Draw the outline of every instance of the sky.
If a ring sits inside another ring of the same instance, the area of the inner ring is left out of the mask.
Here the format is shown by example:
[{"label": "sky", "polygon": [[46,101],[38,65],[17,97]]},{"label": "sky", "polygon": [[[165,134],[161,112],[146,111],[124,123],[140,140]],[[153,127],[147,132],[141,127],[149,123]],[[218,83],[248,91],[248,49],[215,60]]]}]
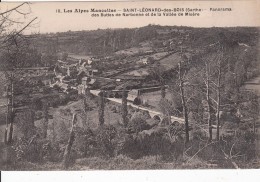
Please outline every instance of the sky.
[{"label": "sky", "polygon": [[[90,30],[112,28],[129,28],[145,26],[149,24],[170,25],[184,26],[201,27],[213,27],[248,26],[260,26],[260,18],[259,14],[260,10],[258,0],[252,1],[176,1],[167,1],[133,2],[55,2],[35,2],[30,5],[31,13],[30,15],[26,16],[26,21],[29,21],[35,17],[37,17],[37,19],[32,26],[26,30],[26,34],[35,33],[65,32],[70,30],[73,31]],[[67,11],[71,10],[74,12],[75,9],[90,10],[91,8],[102,9],[108,9],[106,8],[115,9],[122,14],[124,8],[159,8],[163,9],[165,8],[169,9],[180,8],[200,8],[203,10],[198,17],[196,16],[178,16],[134,17],[92,17],[90,13],[64,13],[64,9]],[[0,3],[1,11],[9,9],[17,5],[16,3],[12,3]],[[210,11],[210,8],[231,8],[233,11]],[[23,19],[24,17],[16,13],[17,19]],[[56,9],[60,9],[61,13],[56,13]],[[28,7],[21,9],[22,10],[27,11]]]}]

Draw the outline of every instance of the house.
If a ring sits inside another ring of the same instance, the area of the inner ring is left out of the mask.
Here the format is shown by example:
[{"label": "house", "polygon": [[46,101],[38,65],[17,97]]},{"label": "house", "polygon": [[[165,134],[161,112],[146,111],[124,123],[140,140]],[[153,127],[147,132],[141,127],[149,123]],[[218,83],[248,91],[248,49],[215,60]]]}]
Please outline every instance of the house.
[{"label": "house", "polygon": [[85,95],[86,93],[86,89],[89,87],[86,85],[81,84],[77,86],[78,94],[81,95],[81,94]]},{"label": "house", "polygon": [[52,79],[50,78],[45,78],[47,79],[43,79],[42,81],[45,86],[48,86],[52,84]]},{"label": "house", "polygon": [[152,50],[148,50],[144,52],[147,54],[151,54],[155,52]]},{"label": "house", "polygon": [[88,84],[93,87],[96,86],[97,82],[97,80],[95,79],[91,79],[91,80]]},{"label": "house", "polygon": [[128,92],[127,100],[131,101],[135,104],[137,105],[141,104],[140,94],[141,96],[141,94],[139,90],[135,89],[132,90]]},{"label": "house", "polygon": [[93,61],[94,60],[90,59],[86,62],[90,65],[91,65]]},{"label": "house", "polygon": [[83,77],[82,80],[82,85],[88,85],[88,84],[91,80],[91,78],[89,77]]},{"label": "house", "polygon": [[97,82],[97,80],[93,78],[87,77],[83,77],[82,80],[82,85],[89,86],[93,86],[91,87],[96,86]]},{"label": "house", "polygon": [[146,57],[139,60],[143,63],[141,64],[147,65],[148,64],[152,64],[154,61],[155,60],[151,57]]},{"label": "house", "polygon": [[148,58],[143,58],[145,59],[142,59],[143,64],[146,64],[144,65],[148,64]]},{"label": "house", "polygon": [[86,72],[87,76],[93,77],[93,76],[97,75],[98,72],[99,71],[95,69],[91,69]]}]

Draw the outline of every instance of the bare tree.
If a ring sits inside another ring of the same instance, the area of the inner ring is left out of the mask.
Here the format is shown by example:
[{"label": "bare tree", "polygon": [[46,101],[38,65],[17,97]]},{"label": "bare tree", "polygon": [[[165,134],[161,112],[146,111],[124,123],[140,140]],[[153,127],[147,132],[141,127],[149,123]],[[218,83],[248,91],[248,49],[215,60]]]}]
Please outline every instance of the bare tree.
[{"label": "bare tree", "polygon": [[74,128],[76,121],[76,114],[73,114],[72,120],[71,122],[72,124],[69,137],[68,143],[65,150],[63,158],[63,166],[66,170],[69,166],[70,156],[72,146],[75,139],[75,135]]},{"label": "bare tree", "polygon": [[[13,135],[13,123],[15,114],[14,103],[14,95],[15,73],[15,69],[23,64],[19,58],[20,53],[28,46],[28,41],[23,34],[24,30],[30,26],[37,18],[34,18],[26,22],[27,17],[26,16],[31,13],[29,3],[23,3],[8,10],[2,12],[0,11],[0,55],[2,56],[1,63],[1,71],[5,73],[6,82],[9,86],[8,87],[9,94],[7,94],[8,98],[7,112],[7,123],[9,123],[9,133],[7,128],[5,131],[5,140],[8,144],[12,141]],[[23,17],[22,21],[15,17]],[[27,9],[25,12],[23,8],[27,5]]]},{"label": "bare tree", "polygon": [[185,123],[185,140],[187,144],[189,141],[189,128],[188,113],[186,105],[186,102],[184,92],[184,83],[182,71],[182,65],[180,60],[178,67],[179,65],[179,73],[178,71],[179,79],[179,85],[181,97],[183,110],[183,115]]},{"label": "bare tree", "polygon": [[43,121],[43,137],[46,138],[47,137],[48,125],[49,114],[48,111],[48,103],[44,103],[43,108],[43,116],[44,120]]},{"label": "bare tree", "polygon": [[209,136],[209,141],[212,141],[212,121],[211,117],[212,109],[210,97],[210,70],[209,63],[207,62],[205,62],[206,68],[206,82],[205,80],[206,88],[206,94],[207,108],[208,116],[207,120],[208,124]]},{"label": "bare tree", "polygon": [[205,85],[206,89],[205,93],[206,97],[207,105],[208,118],[207,119],[208,123],[209,137],[209,141],[213,140],[212,139],[212,114],[215,110],[217,128],[216,137],[217,140],[219,140],[220,130],[220,119],[221,99],[221,92],[222,84],[221,80],[223,75],[222,64],[224,60],[223,48],[221,48],[217,47],[213,53],[208,53],[212,56],[208,56],[204,62],[205,64],[205,78],[203,78]]},{"label": "bare tree", "polygon": [[221,103],[220,96],[221,78],[222,70],[221,65],[221,61],[219,58],[217,67],[218,69],[217,83],[216,87],[217,85],[217,103],[216,101],[217,107],[216,114],[217,126],[217,130],[216,139],[219,140],[220,130],[219,132],[220,128],[220,103],[221,105],[220,101]]},{"label": "bare tree", "polygon": [[215,73],[212,75],[216,78],[211,80],[212,86],[211,86],[213,91],[215,91],[215,100],[214,98],[209,96],[210,99],[215,103],[216,107],[215,106],[216,114],[216,120],[217,126],[216,139],[219,140],[220,132],[220,119],[221,95],[221,90],[222,68],[223,70],[222,66],[223,66],[222,64],[224,56],[223,53],[223,48],[219,49],[221,50],[217,50],[216,54],[217,54],[216,58],[214,61],[215,66],[214,67]]}]

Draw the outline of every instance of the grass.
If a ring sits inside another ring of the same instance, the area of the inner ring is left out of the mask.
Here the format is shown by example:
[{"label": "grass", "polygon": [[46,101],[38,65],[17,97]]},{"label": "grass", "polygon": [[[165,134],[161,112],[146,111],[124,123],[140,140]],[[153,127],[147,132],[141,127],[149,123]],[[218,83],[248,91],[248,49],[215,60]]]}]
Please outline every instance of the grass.
[{"label": "grass", "polygon": [[167,70],[174,68],[177,66],[181,59],[180,55],[178,53],[174,53],[176,54],[173,54],[164,58],[165,59],[160,60],[160,64]]},{"label": "grass", "polygon": [[[98,157],[94,157],[77,159],[73,165],[67,169],[70,170],[144,170],[177,169],[199,169],[216,168],[210,165],[203,161],[198,158],[194,158],[191,162],[187,163],[179,161],[175,162],[164,162],[160,161],[160,156],[147,156],[141,159],[134,160],[128,157],[121,155],[113,158],[107,159],[103,159]],[[39,171],[43,170],[47,171],[52,170],[63,170],[61,162],[57,163],[53,162],[40,163],[22,162],[23,161],[13,164],[3,165],[0,169],[5,170],[22,170]]]},{"label": "grass", "polygon": [[[160,111],[159,104],[159,103],[161,99],[161,91],[154,91],[156,92],[152,92],[144,93],[142,94],[142,98],[145,100],[147,100],[148,104],[153,107],[157,110]],[[171,92],[170,94],[167,90],[166,92],[166,99],[171,100]]]},{"label": "grass", "polygon": [[155,58],[153,59],[158,60],[162,58],[168,54],[168,52],[160,52],[158,53],[153,54],[149,57]]},{"label": "grass", "polygon": [[[141,159],[134,160],[125,156],[121,155],[118,156],[110,159],[104,159],[96,157],[80,159],[77,160],[72,168],[72,170],[81,170],[84,166],[88,166],[89,169],[100,170],[131,170],[158,169],[162,169],[164,168],[164,164],[159,161],[158,160],[156,156],[148,156]],[[172,165],[172,167],[177,167],[173,165]]]},{"label": "grass", "polygon": [[123,75],[140,76],[145,76],[149,75],[148,70],[147,68],[142,68],[137,70],[136,70],[124,73]]}]

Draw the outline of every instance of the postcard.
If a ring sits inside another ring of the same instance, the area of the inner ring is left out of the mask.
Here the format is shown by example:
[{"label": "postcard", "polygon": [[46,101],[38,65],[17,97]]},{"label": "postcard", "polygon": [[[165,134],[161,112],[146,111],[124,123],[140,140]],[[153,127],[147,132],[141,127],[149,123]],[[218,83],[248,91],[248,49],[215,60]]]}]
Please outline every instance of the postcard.
[{"label": "postcard", "polygon": [[260,135],[259,99],[260,93],[260,65],[259,44],[260,36],[259,1],[134,1],[100,2],[0,2],[0,157],[0,171],[54,171],[145,170],[208,169],[212,172],[216,169],[260,169]]}]

